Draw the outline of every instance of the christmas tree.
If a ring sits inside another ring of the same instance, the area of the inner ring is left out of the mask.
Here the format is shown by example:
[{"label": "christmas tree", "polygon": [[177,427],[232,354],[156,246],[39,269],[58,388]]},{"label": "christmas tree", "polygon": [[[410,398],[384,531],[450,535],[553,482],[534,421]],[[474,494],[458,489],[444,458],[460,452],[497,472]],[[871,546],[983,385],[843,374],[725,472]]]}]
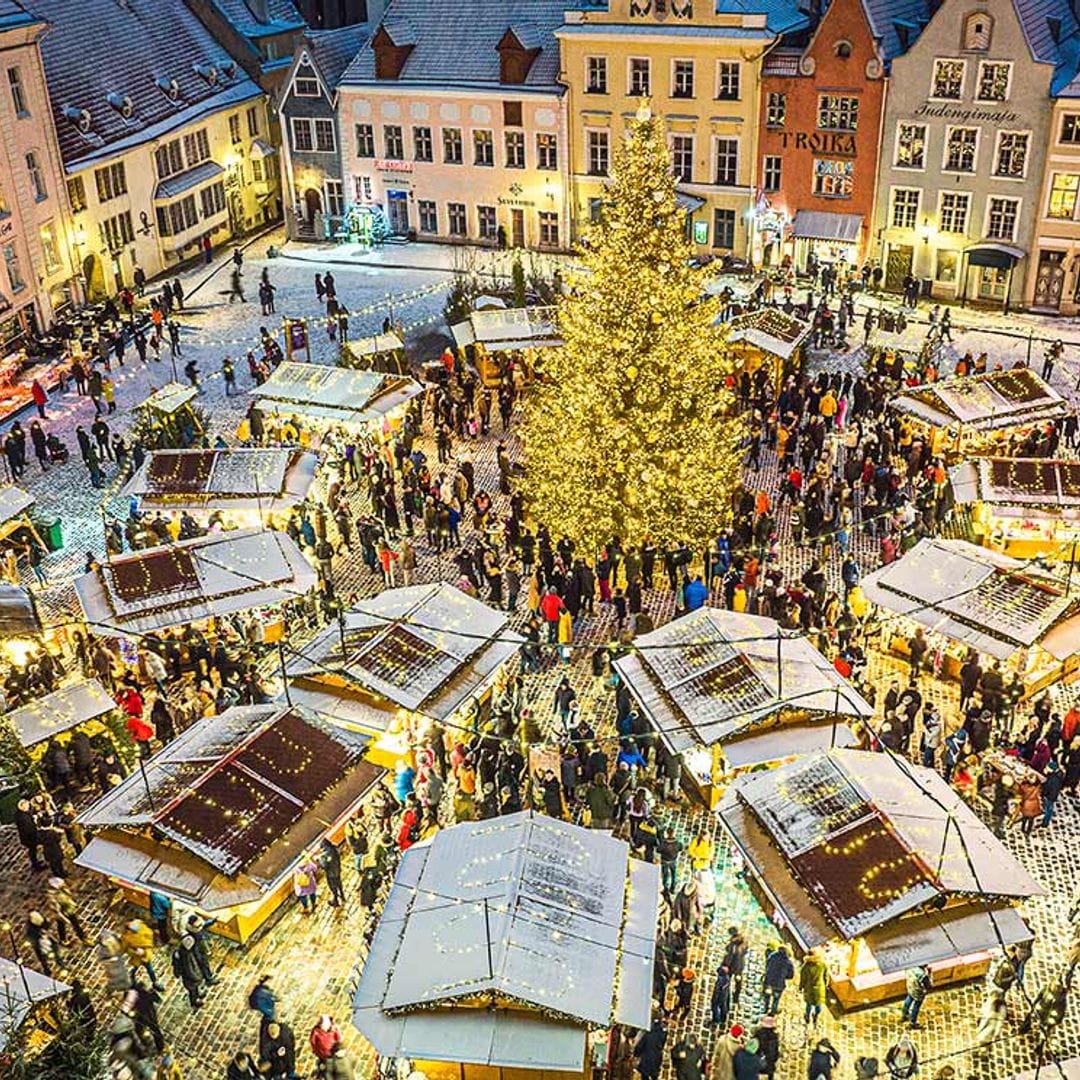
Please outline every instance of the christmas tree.
[{"label": "christmas tree", "polygon": [[595,552],[613,536],[637,544],[647,535],[662,546],[684,540],[699,549],[727,522],[741,464],[736,447],[738,425],[732,413],[723,333],[716,325],[720,304],[704,294],[705,273],[690,264],[694,251],[686,235],[685,213],[678,207],[664,124],[642,107],[625,143],[615,151],[613,176],[600,220],[584,237],[583,271],[573,276],[558,308],[564,347],[544,354],[543,381],[531,388],[524,412],[526,492],[534,518],[547,524],[553,536],[570,535],[584,552]]}]

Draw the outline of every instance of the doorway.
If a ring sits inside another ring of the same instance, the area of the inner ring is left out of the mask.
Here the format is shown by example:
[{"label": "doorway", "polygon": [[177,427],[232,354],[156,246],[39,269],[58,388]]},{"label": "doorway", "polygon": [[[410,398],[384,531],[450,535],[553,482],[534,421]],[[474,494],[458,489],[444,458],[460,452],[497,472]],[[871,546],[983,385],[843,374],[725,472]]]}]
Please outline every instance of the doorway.
[{"label": "doorway", "polygon": [[511,243],[513,248],[522,248],[526,246],[525,228],[524,211],[518,207],[511,209]]},{"label": "doorway", "polygon": [[409,221],[408,192],[397,190],[388,190],[387,195],[387,210],[390,230],[393,235],[407,235],[410,227]]},{"label": "doorway", "polygon": [[322,199],[321,194],[317,189],[309,188],[304,193],[305,215],[308,224],[314,224],[316,215],[321,213],[322,209]]},{"label": "doorway", "polygon": [[1055,310],[1059,309],[1062,296],[1065,275],[1064,264],[1064,252],[1054,251],[1043,251],[1040,255],[1033,300],[1034,306]]},{"label": "doorway", "polygon": [[82,265],[82,271],[84,279],[87,302],[95,302],[105,298],[107,294],[106,290],[102,265],[100,260],[96,254],[88,254],[84,259]]},{"label": "doorway", "polygon": [[898,245],[889,247],[886,261],[884,286],[887,291],[898,292],[902,291],[904,280],[911,274],[914,248],[910,245]]}]

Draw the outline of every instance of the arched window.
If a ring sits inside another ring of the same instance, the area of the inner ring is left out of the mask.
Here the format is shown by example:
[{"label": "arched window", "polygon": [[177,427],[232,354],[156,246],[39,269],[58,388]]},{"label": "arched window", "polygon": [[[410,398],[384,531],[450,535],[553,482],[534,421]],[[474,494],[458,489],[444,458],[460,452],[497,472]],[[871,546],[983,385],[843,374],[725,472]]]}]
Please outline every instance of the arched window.
[{"label": "arched window", "polygon": [[853,48],[851,42],[844,40],[840,40],[834,46],[834,53],[838,58],[847,59],[852,55]]},{"label": "arched window", "polygon": [[967,16],[964,22],[963,39],[962,46],[964,50],[975,51],[987,51],[990,46],[993,27],[993,19],[987,12],[973,12]]}]

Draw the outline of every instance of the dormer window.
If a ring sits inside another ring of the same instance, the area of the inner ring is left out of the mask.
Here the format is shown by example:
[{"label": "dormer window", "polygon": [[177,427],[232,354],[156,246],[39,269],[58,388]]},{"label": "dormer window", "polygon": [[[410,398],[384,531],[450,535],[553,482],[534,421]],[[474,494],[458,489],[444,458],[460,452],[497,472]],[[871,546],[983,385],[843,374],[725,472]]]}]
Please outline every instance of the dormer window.
[{"label": "dormer window", "polygon": [[410,54],[415,46],[417,38],[416,32],[406,20],[382,23],[371,40],[371,47],[375,55],[375,74],[377,79],[398,79]]},{"label": "dormer window", "polygon": [[178,81],[174,78],[159,77],[155,79],[155,86],[165,94],[171,101],[176,102],[180,100],[180,87]]},{"label": "dormer window", "polygon": [[133,102],[130,96],[123,96],[115,92],[112,92],[107,95],[107,100],[110,105],[126,119],[131,119],[134,113],[134,107]]},{"label": "dormer window", "polygon": [[963,49],[969,51],[985,51],[989,49],[991,41],[993,25],[993,18],[986,12],[973,12],[966,17],[963,28]]},{"label": "dormer window", "polygon": [[72,106],[65,106],[62,111],[64,116],[70,121],[76,125],[81,134],[87,134],[91,131],[92,119],[90,112],[85,109],[79,109]]},{"label": "dormer window", "polygon": [[294,85],[295,93],[301,97],[320,97],[319,81],[311,68],[302,68],[297,74]]},{"label": "dormer window", "polygon": [[500,82],[504,84],[515,85],[525,84],[530,68],[541,50],[536,29],[528,24],[508,27],[496,47],[500,58]]},{"label": "dormer window", "polygon": [[210,86],[216,86],[219,75],[218,70],[214,65],[203,63],[195,63],[192,70],[201,77]]},{"label": "dormer window", "polygon": [[836,43],[834,47],[834,52],[835,56],[841,59],[846,59],[851,57],[853,49],[851,42],[845,40],[841,40]]}]

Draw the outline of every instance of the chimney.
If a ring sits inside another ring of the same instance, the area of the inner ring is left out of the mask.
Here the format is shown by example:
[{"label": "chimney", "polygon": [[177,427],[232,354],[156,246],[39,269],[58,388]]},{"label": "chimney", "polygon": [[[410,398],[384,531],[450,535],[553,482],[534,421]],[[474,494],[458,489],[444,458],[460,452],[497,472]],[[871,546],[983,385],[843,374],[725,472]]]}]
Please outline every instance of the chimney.
[{"label": "chimney", "polygon": [[397,80],[416,42],[402,41],[401,45],[397,44],[385,25],[380,26],[370,42],[375,55],[375,74],[377,79]]},{"label": "chimney", "polygon": [[256,21],[262,24],[267,24],[272,21],[269,13],[268,0],[245,0],[245,4],[253,17]]}]

